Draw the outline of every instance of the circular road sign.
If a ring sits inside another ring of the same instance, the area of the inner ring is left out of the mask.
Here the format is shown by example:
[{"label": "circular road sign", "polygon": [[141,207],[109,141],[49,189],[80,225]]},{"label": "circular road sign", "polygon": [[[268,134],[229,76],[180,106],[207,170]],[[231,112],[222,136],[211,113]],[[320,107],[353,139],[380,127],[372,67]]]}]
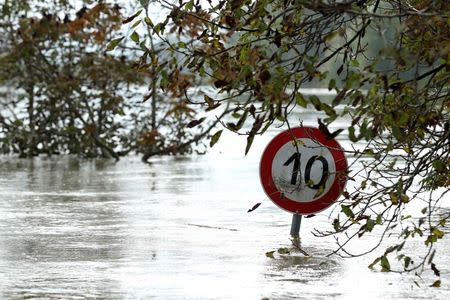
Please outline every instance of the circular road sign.
[{"label": "circular road sign", "polygon": [[336,140],[327,138],[319,129],[307,127],[297,127],[280,133],[270,141],[263,153],[260,164],[260,177],[263,188],[269,198],[279,207],[290,212],[301,214],[312,214],[327,208],[338,198],[345,188],[347,173],[347,162],[342,148]]}]

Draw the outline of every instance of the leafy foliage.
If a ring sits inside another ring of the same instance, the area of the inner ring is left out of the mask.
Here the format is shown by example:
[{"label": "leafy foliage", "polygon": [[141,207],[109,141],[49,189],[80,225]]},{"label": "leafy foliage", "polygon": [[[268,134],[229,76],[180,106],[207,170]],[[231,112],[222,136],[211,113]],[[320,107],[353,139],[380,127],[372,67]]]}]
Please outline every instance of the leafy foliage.
[{"label": "leafy foliage", "polygon": [[[87,157],[104,156],[118,158],[122,153],[127,153],[132,143],[127,135],[121,132],[125,126],[124,115],[131,106],[125,102],[125,97],[132,95],[132,87],[141,84],[143,79],[136,77],[125,56],[114,57],[103,52],[104,45],[120,28],[122,19],[119,7],[102,3],[76,11],[68,4],[62,2],[50,7],[43,6],[41,11],[35,11],[40,7],[32,1],[12,2],[6,1],[1,9],[8,12],[2,15],[4,25],[0,34],[4,37],[3,54],[0,58],[0,81],[4,87],[5,97],[1,103],[0,118],[1,129],[0,144],[4,154],[12,150],[23,156],[33,156],[43,152],[49,155],[67,152]],[[65,15],[58,14],[57,11],[66,11]]]},{"label": "leafy foliage", "polygon": [[[0,80],[3,96],[0,102],[0,148],[3,153],[14,152],[25,158],[43,153],[49,155],[64,153],[75,154],[84,157],[112,157],[116,159],[132,151],[142,153],[144,161],[153,155],[191,153],[213,127],[209,121],[195,123],[198,111],[185,102],[176,98],[179,94],[166,98],[167,90],[176,90],[189,82],[189,76],[181,72],[170,74],[155,67],[158,62],[173,65],[170,55],[165,60],[160,56],[148,55],[135,62],[139,52],[157,48],[151,41],[139,37],[138,28],[139,23],[152,24],[149,18],[140,19],[145,10],[141,9],[126,19],[121,13],[125,10],[118,5],[101,2],[91,6],[87,0],[81,9],[77,10],[67,1],[57,1],[50,5],[38,1],[7,1],[1,5],[2,13],[0,30],[2,53],[0,57]],[[162,89],[151,88],[149,92],[145,92],[145,86],[154,87],[159,73],[163,73]],[[130,24],[132,29],[129,43],[121,33],[122,27]]]},{"label": "leafy foliage", "polygon": [[[204,2],[194,0],[173,2],[162,0],[142,3],[147,12],[153,9],[166,13],[162,19],[155,21],[148,15],[141,25],[147,28],[146,37],[159,42],[157,48],[143,49],[142,58],[150,58],[152,74],[156,77],[152,91],[158,87],[184,103],[195,104],[207,111],[215,109],[222,103],[232,103],[232,110],[225,111],[238,122],[222,122],[227,129],[247,136],[246,154],[255,138],[274,124],[285,124],[290,128],[292,121],[291,112],[312,106],[324,116],[318,125],[321,131],[328,135],[338,136],[342,130],[332,132],[327,128],[338,118],[351,118],[345,131],[354,145],[348,179],[357,183],[344,192],[340,214],[333,222],[333,230],[315,232],[319,236],[335,235],[339,244],[334,254],[355,256],[346,246],[352,239],[373,232],[380,232],[380,241],[366,252],[375,251],[389,234],[398,234],[402,244],[422,237],[426,250],[419,263],[403,253],[407,247],[400,246],[388,247],[376,262],[385,271],[395,271],[390,256],[395,252],[405,271],[419,270],[431,265],[435,244],[446,235],[444,228],[450,214],[438,207],[449,191],[450,103],[450,29],[448,1],[343,1],[257,0],[210,1]],[[331,103],[315,95],[309,96],[302,93],[302,87],[325,86],[335,95]],[[425,202],[427,209],[418,217],[411,217],[404,211]],[[129,39],[139,42],[144,37],[133,32]],[[160,59],[160,53],[170,53],[171,58]],[[214,146],[219,136],[217,132],[209,145]],[[206,87],[200,92],[198,86]]]}]

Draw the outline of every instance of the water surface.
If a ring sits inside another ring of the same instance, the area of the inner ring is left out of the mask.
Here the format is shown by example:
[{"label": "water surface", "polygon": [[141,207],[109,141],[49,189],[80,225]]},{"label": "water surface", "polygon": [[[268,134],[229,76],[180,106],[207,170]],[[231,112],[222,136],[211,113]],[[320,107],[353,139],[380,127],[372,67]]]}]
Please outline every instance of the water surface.
[{"label": "water surface", "polygon": [[[126,158],[117,163],[107,160],[81,160],[71,157],[38,158],[27,160],[5,157],[0,158],[0,299],[49,298],[78,299],[91,298],[114,299],[404,299],[450,299],[450,264],[444,254],[440,258],[442,287],[438,289],[426,287],[430,279],[426,276],[421,288],[416,287],[411,276],[370,271],[367,266],[378,253],[361,258],[347,259],[327,255],[336,247],[332,239],[320,239],[310,234],[313,228],[330,228],[329,210],[313,218],[303,220],[301,231],[302,246],[312,257],[275,255],[274,259],[265,256],[266,252],[290,245],[289,235],[291,215],[279,209],[266,198],[259,183],[258,170],[259,156],[274,132],[257,139],[248,157],[243,156],[245,138],[224,134],[224,139],[209,155],[199,156],[154,158],[149,165],[141,163],[138,157]],[[440,254],[447,252],[450,248],[448,240],[441,242]],[[259,201],[261,206],[251,214],[246,211]],[[366,241],[354,247],[364,247]]]}]

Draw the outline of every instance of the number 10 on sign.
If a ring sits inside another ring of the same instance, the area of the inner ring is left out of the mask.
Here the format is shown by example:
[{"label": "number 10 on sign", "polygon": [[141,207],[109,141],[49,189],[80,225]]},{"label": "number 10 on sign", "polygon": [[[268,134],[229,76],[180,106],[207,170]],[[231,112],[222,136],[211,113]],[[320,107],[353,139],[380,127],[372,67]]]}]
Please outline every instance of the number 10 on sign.
[{"label": "number 10 on sign", "polygon": [[260,166],[260,176],[262,185],[266,193],[275,204],[288,211],[299,214],[311,214],[327,208],[337,199],[344,189],[346,181],[347,163],[343,150],[336,140],[329,139],[316,128],[300,127],[279,133],[267,146],[262,156]]}]

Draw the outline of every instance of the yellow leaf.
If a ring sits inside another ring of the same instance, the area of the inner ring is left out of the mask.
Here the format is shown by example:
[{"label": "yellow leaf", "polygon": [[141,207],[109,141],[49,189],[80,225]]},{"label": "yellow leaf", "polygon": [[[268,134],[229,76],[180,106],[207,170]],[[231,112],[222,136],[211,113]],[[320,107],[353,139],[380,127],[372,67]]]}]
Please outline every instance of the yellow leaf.
[{"label": "yellow leaf", "polygon": [[442,281],[438,280],[436,281],[431,285],[429,286],[432,287],[440,287],[441,286],[441,282]]},{"label": "yellow leaf", "polygon": [[409,201],[409,197],[407,195],[403,194],[401,197],[401,202],[404,203],[408,203]]},{"label": "yellow leaf", "polygon": [[391,201],[394,205],[397,205],[399,202],[398,196],[393,192],[392,192],[388,195],[390,195]]},{"label": "yellow leaf", "polygon": [[274,259],[274,256],[273,255],[275,251],[268,251],[270,252],[266,252],[266,257],[268,257]]},{"label": "yellow leaf", "polygon": [[442,238],[444,236],[444,232],[436,228],[433,228],[432,230],[432,234],[436,236],[438,238]]}]

